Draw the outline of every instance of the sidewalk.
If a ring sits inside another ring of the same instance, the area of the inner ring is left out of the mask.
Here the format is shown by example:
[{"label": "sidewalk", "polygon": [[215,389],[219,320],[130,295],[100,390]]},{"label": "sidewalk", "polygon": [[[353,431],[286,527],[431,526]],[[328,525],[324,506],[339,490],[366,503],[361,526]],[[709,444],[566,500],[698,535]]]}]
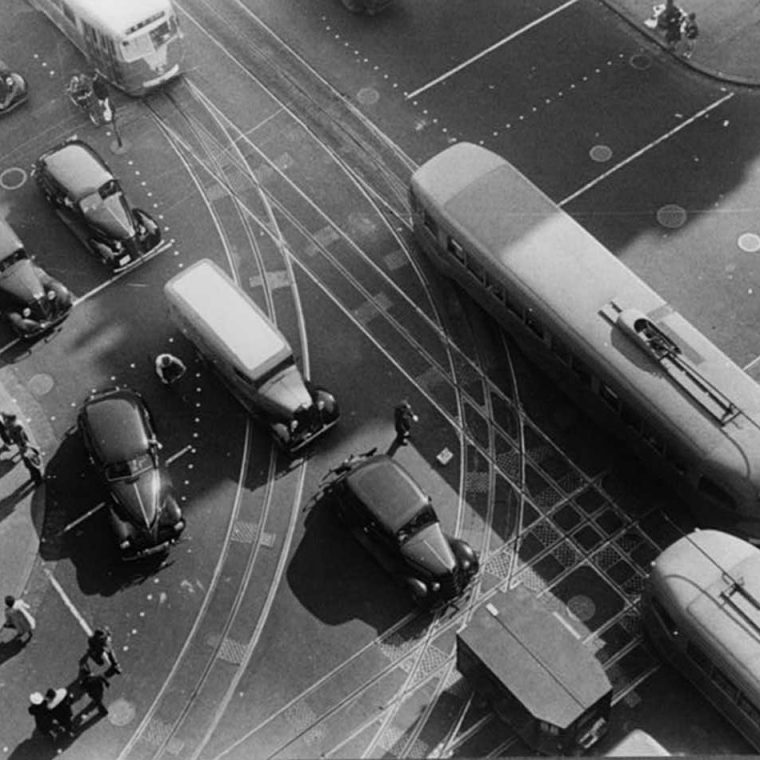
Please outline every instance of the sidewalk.
[{"label": "sidewalk", "polygon": [[[679,58],[683,63],[709,76],[731,83],[755,86],[760,86],[760,0],[676,0],[676,5],[686,12],[695,12],[699,35],[693,56],[689,59]],[[664,48],[665,44],[662,32],[648,29],[644,24],[644,20],[652,15],[652,7],[658,3],[648,0],[602,0],[605,4],[633,25],[642,33]]]}]

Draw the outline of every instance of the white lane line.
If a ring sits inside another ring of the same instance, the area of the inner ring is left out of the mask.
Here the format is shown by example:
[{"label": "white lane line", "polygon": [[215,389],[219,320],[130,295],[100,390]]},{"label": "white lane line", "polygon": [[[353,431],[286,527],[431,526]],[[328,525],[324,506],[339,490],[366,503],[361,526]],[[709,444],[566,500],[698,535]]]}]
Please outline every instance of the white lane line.
[{"label": "white lane line", "polygon": [[175,461],[187,452],[192,451],[193,447],[192,445],[187,445],[182,449],[166,459],[166,465],[169,465]]},{"label": "white lane line", "polygon": [[405,96],[405,100],[410,100],[429,89],[447,79],[454,74],[468,66],[472,63],[484,57],[500,47],[533,28],[558,13],[575,4],[579,0],[568,0],[560,6],[531,22],[494,44],[456,66],[440,76]]},{"label": "white lane line", "polygon": [[733,97],[735,93],[731,92],[698,112],[685,121],[645,146],[582,187],[558,203],[560,208],[576,198],[626,165],[644,154],[653,148],[676,134],[708,113]]},{"label": "white lane line", "polygon": [[50,570],[45,567],[45,572],[51,584],[58,593],[64,603],[81,626],[88,638],[92,635],[92,630],[87,622],[74,605],[66,594],[61,586],[55,578]]},{"label": "white lane line", "polygon": [[67,532],[94,514],[105,506],[106,506],[106,502],[100,502],[100,503],[64,527],[58,535],[61,535]]},{"label": "white lane line", "polygon": [[752,368],[756,366],[760,361],[760,356],[757,356],[747,364],[743,367],[743,372],[747,372]]}]

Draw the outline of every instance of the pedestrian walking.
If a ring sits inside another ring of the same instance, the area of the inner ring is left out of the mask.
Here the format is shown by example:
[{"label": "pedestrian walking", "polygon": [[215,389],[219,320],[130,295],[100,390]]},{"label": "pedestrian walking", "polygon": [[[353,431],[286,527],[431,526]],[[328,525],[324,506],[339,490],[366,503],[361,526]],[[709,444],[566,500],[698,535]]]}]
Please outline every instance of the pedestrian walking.
[{"label": "pedestrian walking", "polygon": [[407,400],[404,400],[394,408],[394,421],[397,445],[407,445],[410,437],[412,424],[418,422],[418,417],[413,411],[411,406]]},{"label": "pedestrian walking", "polygon": [[0,412],[0,442],[1,440],[4,448],[9,448],[13,442],[10,436],[8,428],[7,415],[5,412]]},{"label": "pedestrian walking", "polygon": [[106,123],[113,121],[113,110],[110,101],[109,90],[108,85],[104,77],[96,70],[92,77],[92,91],[100,107],[102,120]]},{"label": "pedestrian walking", "polygon": [[80,666],[87,663],[88,658],[91,658],[96,664],[101,666],[108,663],[109,667],[105,674],[106,677],[122,673],[121,668],[113,652],[111,631],[106,627],[94,629],[93,633],[88,639],[88,648],[86,652],[80,660]]},{"label": "pedestrian walking", "polygon": [[67,689],[62,687],[58,689],[51,688],[47,690],[45,697],[45,704],[47,711],[47,716],[51,721],[54,729],[59,727],[66,735],[73,736],[73,712],[71,706],[71,700]]},{"label": "pedestrian walking", "polygon": [[697,14],[694,12],[689,12],[684,18],[681,27],[681,35],[684,42],[684,46],[683,57],[690,58],[694,51],[699,34],[699,30],[695,19]]},{"label": "pedestrian walking", "polygon": [[30,694],[28,712],[33,718],[35,722],[35,728],[41,733],[52,738],[54,726],[53,719],[45,703],[45,699],[40,692],[35,692]]},{"label": "pedestrian walking", "polygon": [[103,702],[104,690],[110,686],[108,679],[103,674],[93,674],[87,662],[79,664],[79,685],[82,690],[91,700],[90,704],[86,707],[85,712],[89,712],[92,707],[97,707],[100,715],[107,715],[108,711]]},{"label": "pedestrian walking", "polygon": [[16,445],[20,452],[30,444],[30,440],[27,431],[18,419],[17,415],[13,413],[2,413],[6,433],[11,444]]},{"label": "pedestrian walking", "polygon": [[24,643],[27,643],[31,638],[36,625],[35,619],[31,614],[29,605],[21,599],[17,599],[11,595],[5,596],[5,622],[3,627],[8,628],[14,628],[17,632],[17,638],[28,637]]},{"label": "pedestrian walking", "polygon": [[166,386],[170,386],[177,382],[186,373],[186,366],[179,358],[169,353],[162,353],[156,357],[155,364],[155,370],[161,382]]},{"label": "pedestrian walking", "polygon": [[21,459],[35,485],[41,485],[44,481],[44,472],[42,456],[40,450],[30,444],[28,444],[21,452]]}]

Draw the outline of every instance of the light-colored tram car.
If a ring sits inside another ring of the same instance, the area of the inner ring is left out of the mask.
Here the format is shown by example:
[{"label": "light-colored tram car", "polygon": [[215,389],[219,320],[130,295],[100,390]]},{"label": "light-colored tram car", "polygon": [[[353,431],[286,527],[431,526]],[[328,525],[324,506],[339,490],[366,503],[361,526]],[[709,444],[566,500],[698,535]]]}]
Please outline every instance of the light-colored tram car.
[{"label": "light-colored tram car", "polygon": [[29,0],[31,5],[45,14],[87,57],[91,65],[113,84],[130,95],[141,96],[181,73],[183,56],[182,37],[175,10],[170,0],[124,0],[119,2],[100,0]]},{"label": "light-colored tram car", "polygon": [[460,142],[432,158],[412,175],[410,197],[416,239],[436,267],[452,278],[519,340],[521,346],[600,422],[629,443],[640,458],[681,493],[702,525],[724,529],[760,540],[760,388],[749,376],[508,162],[482,147]]}]

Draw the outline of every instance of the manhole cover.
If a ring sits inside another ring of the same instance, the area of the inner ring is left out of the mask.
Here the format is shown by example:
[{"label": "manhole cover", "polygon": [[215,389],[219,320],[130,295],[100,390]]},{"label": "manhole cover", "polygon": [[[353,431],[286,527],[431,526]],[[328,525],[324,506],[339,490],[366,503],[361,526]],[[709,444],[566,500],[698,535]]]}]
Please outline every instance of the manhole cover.
[{"label": "manhole cover", "polygon": [[17,167],[11,167],[1,172],[0,175],[0,187],[7,190],[14,190],[19,188],[26,182],[27,174],[24,169]]},{"label": "manhole cover", "polygon": [[596,608],[594,602],[588,597],[584,595],[577,595],[569,600],[567,604],[568,611],[578,619],[583,622],[587,621],[594,616]]},{"label": "manhole cover", "polygon": [[379,92],[373,88],[361,88],[357,95],[357,100],[364,105],[372,105],[378,102],[379,98]]},{"label": "manhole cover", "polygon": [[634,68],[640,70],[644,70],[650,67],[652,62],[650,57],[647,55],[639,53],[632,55],[629,59],[629,64]]},{"label": "manhole cover", "polygon": [[590,158],[596,162],[604,162],[609,161],[612,156],[612,151],[610,147],[605,145],[595,145],[590,151]]},{"label": "manhole cover", "polygon": [[743,252],[754,253],[760,251],[760,235],[753,233],[743,233],[738,239],[738,246]]},{"label": "manhole cover", "polygon": [[108,706],[109,712],[108,718],[109,722],[116,726],[124,726],[129,724],[135,717],[135,709],[133,703],[121,698],[116,700]]},{"label": "manhole cover", "polygon": [[661,226],[671,229],[679,228],[685,224],[687,218],[687,214],[685,209],[675,204],[669,204],[660,208],[657,212],[657,220]]},{"label": "manhole cover", "polygon": [[37,396],[46,395],[53,388],[54,384],[52,376],[45,374],[36,374],[28,382],[28,386],[32,393]]}]

